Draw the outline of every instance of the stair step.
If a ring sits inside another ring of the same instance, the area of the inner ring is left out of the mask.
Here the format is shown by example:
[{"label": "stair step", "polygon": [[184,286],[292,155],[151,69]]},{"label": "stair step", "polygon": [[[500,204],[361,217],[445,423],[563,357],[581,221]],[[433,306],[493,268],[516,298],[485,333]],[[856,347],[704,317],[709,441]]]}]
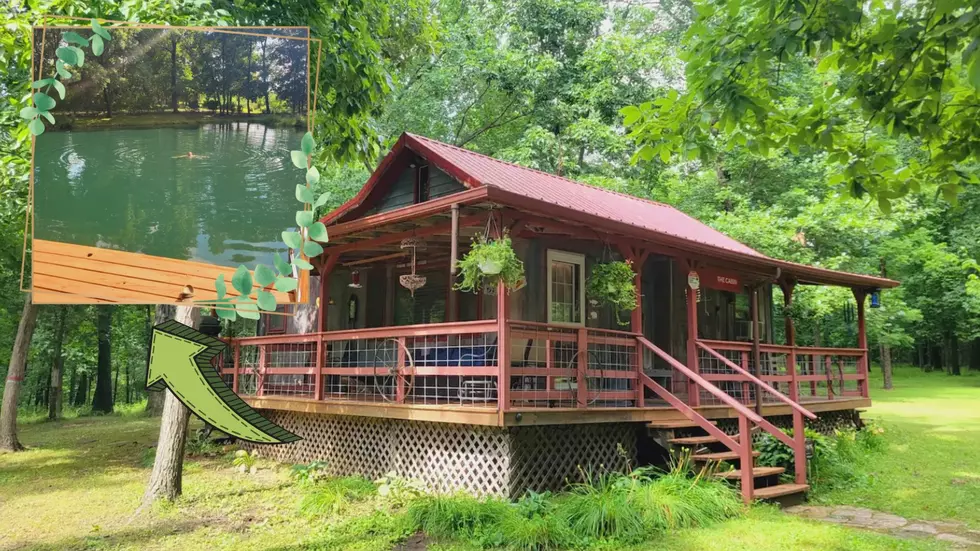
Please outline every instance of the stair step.
[{"label": "stair step", "polygon": [[[780,467],[754,467],[752,470],[752,474],[754,478],[783,474],[787,469]],[[737,480],[741,478],[742,471],[739,468],[734,470],[715,473],[715,476],[721,478],[728,480]]]},{"label": "stair step", "polygon": [[[722,461],[739,460],[739,454],[731,451],[722,452],[699,454],[695,454],[691,456],[691,459],[695,461]],[[761,453],[758,451],[752,451],[752,457],[758,457]]]},{"label": "stair step", "polygon": [[[706,435],[708,436],[698,436],[677,438],[669,439],[668,442],[672,444],[681,445],[702,445],[720,442],[715,436]],[[738,435],[728,435],[732,438],[737,441],[739,437]]]},{"label": "stair step", "polygon": [[[699,428],[700,425],[686,419],[679,419],[677,420],[672,420],[652,421],[647,424],[648,427],[654,429],[671,429],[694,428]],[[713,424],[717,424],[717,421],[709,421]]]},{"label": "stair step", "polygon": [[806,492],[811,487],[807,484],[780,484],[778,485],[755,489],[754,494],[754,499],[771,499],[787,495]]}]

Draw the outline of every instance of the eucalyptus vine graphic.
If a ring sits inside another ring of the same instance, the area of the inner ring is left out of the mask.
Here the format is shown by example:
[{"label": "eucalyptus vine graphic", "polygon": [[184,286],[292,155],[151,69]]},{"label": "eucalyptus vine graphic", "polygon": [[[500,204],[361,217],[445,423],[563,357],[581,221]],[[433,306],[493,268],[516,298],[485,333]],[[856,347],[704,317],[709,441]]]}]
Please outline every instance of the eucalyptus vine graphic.
[{"label": "eucalyptus vine graphic", "polygon": [[110,41],[110,34],[93,18],[90,24],[93,34],[90,38],[86,38],[74,31],[65,32],[60,38],[69,45],[57,48],[56,52],[55,75],[33,82],[31,88],[38,91],[33,94],[33,106],[24,107],[20,112],[20,116],[28,122],[28,127],[32,135],[37,136],[43,133],[45,128],[42,117],[51,125],[55,125],[55,118],[50,112],[56,105],[55,99],[49,95],[51,88],[55,89],[61,100],[65,99],[66,89],[61,79],[70,79],[74,75],[69,70],[83,67],[85,59],[85,48],[91,48],[92,55],[99,56],[104,52],[104,41]]},{"label": "eucalyptus vine graphic", "polygon": [[[301,270],[309,271],[314,267],[303,257],[312,258],[323,254],[323,248],[318,242],[327,242],[328,234],[324,224],[314,220],[314,212],[329,200],[329,192],[315,198],[312,189],[319,182],[320,174],[312,164],[312,157],[316,144],[311,132],[307,132],[302,138],[300,150],[291,151],[291,159],[294,166],[306,170],[306,184],[297,184],[295,192],[296,199],[305,206],[302,210],[297,210],[295,218],[299,231],[282,231],[283,242],[292,252],[292,262],[286,262],[278,252],[274,255],[274,268],[261,264],[257,265],[254,271],[254,282],[263,288],[256,291],[256,299],[249,298],[253,287],[253,273],[241,264],[232,277],[232,286],[240,295],[236,297],[228,297],[224,274],[219,275],[215,283],[218,301],[197,301],[213,304],[218,316],[224,319],[235,320],[238,314],[247,319],[258,319],[260,311],[275,311],[277,304],[275,295],[266,289],[271,285],[279,292],[295,292],[299,280],[293,276],[294,271]],[[308,211],[305,207],[308,203],[312,206]]]}]

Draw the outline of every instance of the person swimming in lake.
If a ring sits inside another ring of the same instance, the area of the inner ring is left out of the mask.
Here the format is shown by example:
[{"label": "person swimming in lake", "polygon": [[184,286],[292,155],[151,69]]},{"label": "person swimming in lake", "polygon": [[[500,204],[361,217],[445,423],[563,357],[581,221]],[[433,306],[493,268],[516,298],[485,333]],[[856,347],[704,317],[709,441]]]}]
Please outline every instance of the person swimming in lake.
[{"label": "person swimming in lake", "polygon": [[173,157],[174,159],[181,158],[187,158],[191,159],[196,158],[206,158],[206,156],[202,155],[198,155],[192,154],[194,153],[190,151],[185,155],[181,155]]}]

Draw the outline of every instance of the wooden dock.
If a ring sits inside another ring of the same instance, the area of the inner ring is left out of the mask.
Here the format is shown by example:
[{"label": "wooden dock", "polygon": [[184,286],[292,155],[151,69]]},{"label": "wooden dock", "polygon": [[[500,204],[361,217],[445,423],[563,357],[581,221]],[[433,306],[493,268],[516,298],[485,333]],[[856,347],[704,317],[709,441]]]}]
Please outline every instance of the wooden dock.
[{"label": "wooden dock", "polygon": [[[217,300],[215,281],[220,274],[224,274],[228,296],[239,296],[231,284],[234,268],[136,253],[35,239],[33,243],[32,264],[33,302],[37,304],[80,304],[103,303],[144,304],[176,303],[189,304],[196,300]],[[272,290],[279,304],[295,301],[295,293],[283,293]],[[188,287],[192,288],[193,296],[181,299]]]}]

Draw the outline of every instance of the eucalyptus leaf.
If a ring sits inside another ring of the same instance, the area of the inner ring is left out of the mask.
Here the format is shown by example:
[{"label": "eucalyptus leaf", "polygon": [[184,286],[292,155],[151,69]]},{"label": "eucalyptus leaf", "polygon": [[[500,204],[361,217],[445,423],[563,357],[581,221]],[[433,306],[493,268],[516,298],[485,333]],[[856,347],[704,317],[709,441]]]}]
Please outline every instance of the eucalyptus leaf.
[{"label": "eucalyptus leaf", "polygon": [[270,292],[262,290],[257,292],[257,304],[259,309],[267,311],[275,311],[277,305],[275,296]]},{"label": "eucalyptus leaf", "polygon": [[250,272],[244,265],[240,265],[233,276],[232,281],[233,287],[243,296],[248,296],[252,291],[252,277]]},{"label": "eucalyptus leaf", "polygon": [[306,256],[310,258],[316,257],[323,253],[324,249],[321,245],[314,241],[307,241],[303,247],[303,251]]},{"label": "eucalyptus leaf", "polygon": [[324,206],[330,199],[331,195],[328,191],[319,196],[313,204],[314,208],[318,208]]},{"label": "eucalyptus leaf", "polygon": [[260,315],[256,304],[250,302],[248,303],[236,303],[236,308],[237,314],[246,319],[259,320]]},{"label": "eucalyptus leaf", "polygon": [[215,282],[215,287],[218,299],[221,300],[226,296],[227,290],[224,274],[219,274]]},{"label": "eucalyptus leaf", "polygon": [[32,135],[36,136],[40,135],[44,132],[45,128],[43,122],[39,118],[35,118],[27,125]]},{"label": "eucalyptus leaf", "polygon": [[306,178],[307,183],[312,187],[317,185],[320,180],[320,175],[318,170],[315,166],[311,166],[307,171]]},{"label": "eucalyptus leaf", "polygon": [[85,56],[84,50],[81,49],[75,46],[69,46],[68,48],[74,52],[76,56],[76,62],[74,65],[81,68],[84,64]]},{"label": "eucalyptus leaf", "polygon": [[93,35],[91,46],[93,55],[97,56],[101,56],[104,50],[104,43],[102,38],[98,35]]},{"label": "eucalyptus leaf", "polygon": [[51,85],[58,81],[52,77],[51,78],[47,78],[35,81],[30,86],[35,89],[39,89],[46,86]]},{"label": "eucalyptus leaf", "polygon": [[103,39],[107,41],[111,39],[110,35],[105,29],[94,17],[91,21],[91,25],[92,31]]},{"label": "eucalyptus leaf", "polygon": [[60,99],[64,100],[66,94],[66,90],[64,85],[59,81],[54,79],[53,86],[59,95]]},{"label": "eucalyptus leaf", "polygon": [[56,72],[61,78],[68,79],[72,78],[73,75],[66,69],[63,61],[59,59],[56,62]]},{"label": "eucalyptus leaf", "polygon": [[308,235],[311,240],[322,242],[328,242],[328,234],[327,230],[325,226],[322,222],[316,222],[311,225],[308,231]]},{"label": "eucalyptus leaf", "polygon": [[275,290],[282,292],[291,292],[297,289],[298,283],[298,279],[291,277],[278,277],[275,284]]},{"label": "eucalyptus leaf", "polygon": [[89,41],[84,37],[73,31],[69,31],[62,34],[62,39],[69,43],[72,43],[87,47],[89,45]]},{"label": "eucalyptus leaf", "polygon": [[254,280],[262,287],[266,287],[274,283],[276,276],[272,269],[262,263],[256,266],[254,273]]},{"label": "eucalyptus leaf", "polygon": [[33,96],[33,100],[34,104],[38,111],[47,111],[55,107],[56,103],[54,99],[42,92],[36,92]]},{"label": "eucalyptus leaf", "polygon": [[296,222],[299,226],[304,228],[308,227],[313,224],[314,216],[313,211],[296,211]]},{"label": "eucalyptus leaf", "polygon": [[301,184],[296,185],[295,195],[297,200],[303,203],[308,203],[312,204],[314,202],[314,198],[312,190],[308,187]]},{"label": "eucalyptus leaf", "polygon": [[43,118],[47,119],[50,124],[55,124],[55,119],[51,113],[47,111],[41,111],[39,115],[45,117]]},{"label": "eucalyptus leaf", "polygon": [[35,118],[39,113],[38,109],[32,106],[28,106],[21,109],[19,113],[20,117],[27,120],[31,120]]},{"label": "eucalyptus leaf", "polygon": [[302,169],[307,169],[307,156],[301,151],[297,151],[295,150],[290,152],[292,162],[295,167]]},{"label": "eucalyptus leaf", "polygon": [[307,261],[301,258],[294,259],[292,264],[298,269],[308,271],[313,269],[313,265]]},{"label": "eucalyptus leaf", "polygon": [[303,239],[301,234],[297,232],[287,231],[283,231],[281,235],[284,243],[291,249],[299,249],[302,245]]},{"label": "eucalyptus leaf", "polygon": [[70,65],[76,65],[77,59],[77,55],[72,47],[59,47],[56,51],[56,57],[60,60],[65,64]]},{"label": "eucalyptus leaf", "polygon": [[280,273],[284,275],[291,274],[291,270],[290,266],[281,256],[277,251],[274,256],[274,264],[277,269]]},{"label": "eucalyptus leaf", "polygon": [[237,320],[237,315],[235,309],[230,305],[220,307],[216,306],[215,309],[216,315],[221,319],[226,319],[232,321]]},{"label": "eucalyptus leaf", "polygon": [[307,156],[312,155],[315,148],[315,141],[313,137],[311,132],[306,132],[303,137],[301,143],[301,149],[303,153]]}]

